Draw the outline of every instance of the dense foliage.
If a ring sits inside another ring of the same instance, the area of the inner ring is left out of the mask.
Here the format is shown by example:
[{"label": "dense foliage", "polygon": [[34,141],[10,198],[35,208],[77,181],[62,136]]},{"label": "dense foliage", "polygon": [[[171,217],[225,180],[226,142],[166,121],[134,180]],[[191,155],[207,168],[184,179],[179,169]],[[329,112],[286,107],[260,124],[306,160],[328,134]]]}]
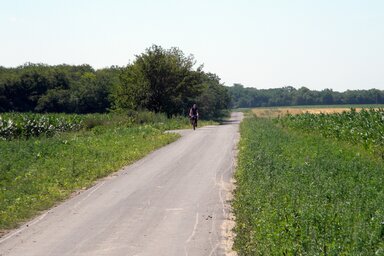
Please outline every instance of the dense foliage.
[{"label": "dense foliage", "polygon": [[172,48],[168,50],[164,49],[159,46],[154,45],[146,50],[146,52],[137,57],[133,64],[128,66],[122,71],[121,82],[114,93],[114,108],[121,109],[146,109],[157,113],[161,112],[165,113],[169,116],[178,115],[187,115],[189,109],[193,103],[197,103],[203,118],[209,118],[220,115],[222,110],[228,108],[230,99],[226,89],[220,82],[219,78],[212,74],[203,72],[201,66],[194,70],[195,61],[193,56],[185,56],[182,51],[177,48]]},{"label": "dense foliage", "polygon": [[348,90],[344,92],[337,92],[330,89],[326,89],[321,91],[316,91],[303,87],[296,89],[290,86],[281,88],[269,89],[243,88],[245,87],[240,84],[236,84],[233,86],[228,88],[232,101],[232,107],[237,108],[265,107],[272,106],[283,106],[306,105],[321,105],[344,104],[384,104],[384,91],[376,89],[364,90]]},{"label": "dense foliage", "polygon": [[361,147],[322,137],[317,134],[304,134],[300,131],[287,131],[268,119],[248,118],[241,125],[241,134],[239,164],[236,175],[237,187],[235,194],[234,207],[237,222],[235,247],[239,255],[384,255],[384,191],[382,185],[384,181],[384,166],[382,161],[371,156]]},{"label": "dense foliage", "polygon": [[133,62],[125,67],[113,67],[95,70],[89,65],[72,66],[68,65],[51,66],[40,64],[33,64],[29,63],[19,67],[13,68],[0,67],[0,112],[45,112],[86,113],[100,113],[112,110],[147,110],[159,113],[165,113],[169,116],[187,114],[189,107],[194,103],[198,103],[203,118],[211,118],[221,115],[222,111],[229,107],[229,94],[216,75],[204,72],[202,67],[194,68],[196,62],[192,56],[185,56],[183,52],[177,48],[165,49],[155,45],[146,50],[143,54],[137,56]]},{"label": "dense foliage", "polygon": [[15,68],[6,68],[0,67],[0,112],[7,112],[11,111],[20,112],[55,112],[78,113],[106,112],[111,104],[109,96],[114,86],[118,81],[120,69],[115,67],[95,71],[90,65],[73,66],[67,65],[49,66],[41,64],[29,64]]},{"label": "dense foliage", "polygon": [[384,159],[384,109],[364,109],[359,112],[352,108],[351,111],[346,111],[342,113],[324,114],[311,114],[307,113],[299,115],[288,115],[279,119],[279,122],[285,127],[290,127],[308,132],[317,132],[326,137],[334,138],[363,145],[367,148],[372,150],[377,153],[381,154]]}]

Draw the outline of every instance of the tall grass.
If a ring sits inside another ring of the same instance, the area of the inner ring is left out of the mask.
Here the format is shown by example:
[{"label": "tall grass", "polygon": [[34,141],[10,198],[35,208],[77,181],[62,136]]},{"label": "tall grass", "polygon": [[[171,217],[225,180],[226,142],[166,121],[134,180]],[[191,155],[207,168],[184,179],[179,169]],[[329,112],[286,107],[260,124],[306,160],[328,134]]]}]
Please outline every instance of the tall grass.
[{"label": "tall grass", "polygon": [[251,118],[241,123],[241,137],[238,169],[236,174],[237,184],[234,203],[234,208],[237,222],[235,247],[240,255],[384,255],[384,162],[373,157],[362,148],[322,137],[317,134],[304,134],[300,131],[289,131],[277,126],[272,120]]}]

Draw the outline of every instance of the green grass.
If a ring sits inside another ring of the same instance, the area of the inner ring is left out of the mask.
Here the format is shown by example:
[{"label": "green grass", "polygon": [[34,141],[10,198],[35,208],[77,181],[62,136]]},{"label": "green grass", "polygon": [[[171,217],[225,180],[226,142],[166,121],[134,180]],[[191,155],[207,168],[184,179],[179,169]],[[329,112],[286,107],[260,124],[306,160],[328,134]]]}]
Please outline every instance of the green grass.
[{"label": "green grass", "polygon": [[[141,158],[150,152],[177,139],[179,135],[163,132],[169,129],[191,128],[188,118],[180,117],[169,119],[163,115],[146,112],[141,112],[134,115],[110,114],[97,114],[81,116],[83,127],[79,132],[57,133],[49,137],[44,135],[27,139],[0,140],[0,231],[16,227],[22,222],[29,219],[40,211],[53,206],[56,202],[64,199],[77,190],[92,185],[94,181],[111,173]],[[201,121],[199,125],[216,124],[210,121]]]},{"label": "green grass", "polygon": [[384,166],[383,161],[371,155],[362,147],[328,139],[314,134],[297,132],[280,128],[271,120],[266,119],[248,118],[241,125],[241,137],[238,169],[236,173],[237,187],[233,204],[237,223],[235,230],[237,234],[234,246],[239,255],[384,255]]},{"label": "green grass", "polygon": [[51,206],[57,201],[68,197],[73,191],[91,185],[93,181],[110,173],[144,156],[155,149],[171,142],[178,137],[174,134],[165,134],[149,125],[127,128],[122,126],[111,129],[98,128],[88,132],[64,134],[50,138],[38,138],[26,140],[0,141],[0,153],[1,157],[0,168],[0,229],[14,228],[19,223],[29,218],[38,212]]}]

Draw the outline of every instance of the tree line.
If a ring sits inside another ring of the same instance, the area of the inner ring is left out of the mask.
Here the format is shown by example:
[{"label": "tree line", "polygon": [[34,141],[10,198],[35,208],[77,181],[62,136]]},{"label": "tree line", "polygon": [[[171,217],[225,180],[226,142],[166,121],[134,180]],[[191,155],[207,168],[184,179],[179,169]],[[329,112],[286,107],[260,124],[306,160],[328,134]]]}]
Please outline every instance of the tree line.
[{"label": "tree line", "polygon": [[114,66],[107,68],[96,70],[89,65],[57,65],[53,66],[29,63],[15,68],[0,67],[0,112],[39,112],[46,113],[50,112],[81,113],[101,113],[111,111],[122,111],[131,110],[136,111],[145,110],[166,114],[170,116],[187,114],[189,108],[193,103],[197,104],[203,118],[212,118],[220,116],[230,105],[230,98],[227,88],[220,82],[220,78],[215,74],[204,72],[202,66],[195,67],[197,62],[192,55],[187,56],[178,48],[165,49],[160,46],[153,45],[135,58],[133,62],[123,67]]},{"label": "tree line", "polygon": [[240,84],[235,84],[230,87],[224,86],[217,75],[203,71],[203,66],[196,66],[196,61],[192,55],[187,56],[178,48],[165,49],[160,46],[153,45],[135,58],[134,62],[122,67],[117,66],[96,70],[89,65],[57,65],[53,66],[29,63],[15,68],[0,67],[0,112],[36,112],[47,113],[51,112],[60,113],[100,113],[112,111],[123,111],[130,110],[137,111],[146,110],[169,115],[187,115],[189,107],[195,102],[198,106],[202,117],[207,118],[220,117],[229,107],[238,108],[301,105],[360,104],[384,104],[384,91],[376,89],[339,92],[328,89],[316,91],[303,87],[296,89],[290,86],[276,89],[265,89],[247,88]]},{"label": "tree line", "polygon": [[353,104],[384,104],[384,91],[376,89],[364,90],[348,90],[344,92],[338,92],[331,89],[325,89],[321,91],[311,90],[305,87],[297,89],[293,87],[289,86],[281,88],[271,89],[265,89],[247,88],[240,84],[235,84],[228,88],[231,99],[231,107],[236,108],[262,107],[279,106],[310,105]]}]

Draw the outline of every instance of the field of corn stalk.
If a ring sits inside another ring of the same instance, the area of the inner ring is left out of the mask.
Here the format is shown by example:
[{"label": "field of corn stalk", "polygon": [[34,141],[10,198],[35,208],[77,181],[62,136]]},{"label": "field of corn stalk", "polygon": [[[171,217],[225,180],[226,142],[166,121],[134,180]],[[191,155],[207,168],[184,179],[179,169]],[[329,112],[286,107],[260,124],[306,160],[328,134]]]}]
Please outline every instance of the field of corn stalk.
[{"label": "field of corn stalk", "polygon": [[341,113],[321,114],[314,114],[306,113],[298,115],[287,115],[279,118],[278,121],[283,127],[288,127],[306,132],[316,132],[325,137],[332,138],[362,145],[367,149],[379,154],[384,158],[384,108],[374,109],[363,109],[359,112],[352,108],[350,111],[344,111]]},{"label": "field of corn stalk", "polygon": [[78,115],[50,114],[21,113],[6,113],[4,114],[0,114],[0,139],[6,140],[10,140],[20,138],[28,138],[43,135],[47,136],[51,136],[58,132],[77,131],[82,127],[82,117]]}]

